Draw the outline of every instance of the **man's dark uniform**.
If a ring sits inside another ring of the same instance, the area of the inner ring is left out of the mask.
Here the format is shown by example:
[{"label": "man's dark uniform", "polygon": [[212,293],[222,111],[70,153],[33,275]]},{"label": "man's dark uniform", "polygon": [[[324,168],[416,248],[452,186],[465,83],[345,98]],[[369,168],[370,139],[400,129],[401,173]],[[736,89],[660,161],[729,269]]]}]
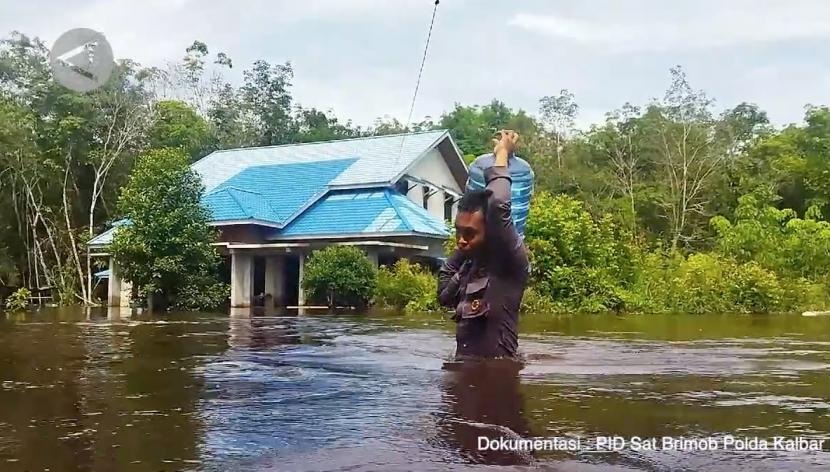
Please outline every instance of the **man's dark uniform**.
[{"label": "man's dark uniform", "polygon": [[528,258],[524,244],[513,223],[511,212],[511,178],[507,167],[491,167],[485,171],[486,188],[489,192],[488,201],[485,217],[485,246],[479,255],[468,260],[458,249],[447,259],[439,272],[439,300],[442,305],[455,309],[457,357],[516,357],[518,344],[517,326],[520,304],[528,276]]}]

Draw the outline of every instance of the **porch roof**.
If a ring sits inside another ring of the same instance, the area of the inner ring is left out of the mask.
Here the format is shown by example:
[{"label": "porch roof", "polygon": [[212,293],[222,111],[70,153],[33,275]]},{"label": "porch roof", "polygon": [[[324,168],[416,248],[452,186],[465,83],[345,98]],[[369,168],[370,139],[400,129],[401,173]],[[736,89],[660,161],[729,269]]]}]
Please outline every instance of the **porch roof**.
[{"label": "porch roof", "polygon": [[430,215],[427,211],[396,191],[387,188],[331,192],[303,213],[284,229],[274,231],[265,239],[274,240],[321,236],[358,235],[362,234],[375,236],[387,234],[391,235],[412,234],[446,238],[450,234],[444,224],[438,219]]}]

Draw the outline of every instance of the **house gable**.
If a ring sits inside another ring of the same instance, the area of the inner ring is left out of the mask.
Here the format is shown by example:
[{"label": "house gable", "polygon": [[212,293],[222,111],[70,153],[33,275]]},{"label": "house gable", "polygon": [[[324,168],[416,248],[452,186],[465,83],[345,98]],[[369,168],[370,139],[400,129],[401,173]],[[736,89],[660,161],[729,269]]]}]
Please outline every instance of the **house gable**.
[{"label": "house gable", "polygon": [[450,169],[444,156],[437,148],[434,148],[413,165],[411,169],[407,171],[407,175],[416,179],[459,194],[464,192]]}]

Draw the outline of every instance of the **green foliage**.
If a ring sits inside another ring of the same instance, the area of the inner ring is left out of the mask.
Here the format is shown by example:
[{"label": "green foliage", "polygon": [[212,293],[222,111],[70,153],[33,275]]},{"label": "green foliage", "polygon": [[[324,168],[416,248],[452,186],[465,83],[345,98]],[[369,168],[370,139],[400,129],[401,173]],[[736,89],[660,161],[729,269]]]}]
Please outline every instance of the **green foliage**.
[{"label": "green foliage", "polygon": [[197,310],[212,309],[223,306],[228,299],[230,291],[230,285],[217,281],[214,275],[207,276],[203,275],[199,277],[188,276],[184,279],[178,288],[173,305],[177,310],[188,310],[193,311]]},{"label": "green foliage", "polygon": [[736,267],[729,278],[730,288],[730,299],[738,311],[748,313],[763,313],[777,311],[784,304],[784,289],[774,273],[761,267],[756,262],[750,262]]},{"label": "green foliage", "polygon": [[457,241],[455,227],[453,223],[448,222],[447,226],[447,230],[450,232],[449,236],[443,244],[444,254],[447,258],[454,252],[457,247]]},{"label": "green foliage", "polygon": [[[792,214],[772,208],[756,208],[753,198],[745,198],[737,213],[741,218],[735,226],[722,218],[712,219],[720,238],[718,246],[721,252],[695,253],[685,256],[676,251],[663,251],[659,246],[650,250],[643,241],[624,242],[609,219],[592,217],[577,201],[565,196],[554,197],[543,192],[533,200],[526,232],[526,241],[532,257],[532,285],[525,305],[546,304],[544,310],[559,312],[593,312],[616,311],[659,313],[670,312],[697,313],[762,313],[803,309],[826,306],[827,286],[798,276],[805,273],[820,274],[818,267],[805,260],[793,259],[793,263],[808,266],[797,271],[788,258],[815,252],[815,259],[821,261],[823,235],[816,220],[788,219]],[[774,240],[776,227],[781,237]]]},{"label": "green foliage", "polygon": [[493,151],[491,139],[498,130],[506,128],[515,130],[524,136],[532,135],[538,132],[540,125],[522,110],[515,111],[508,107],[502,102],[494,99],[490,104],[482,106],[464,106],[457,104],[453,110],[443,115],[438,127],[450,130],[458,146],[464,155],[476,156]]},{"label": "green foliage", "polygon": [[378,274],[374,300],[377,305],[402,310],[406,313],[436,311],[440,309],[437,297],[437,280],[434,274],[417,264],[412,263],[405,259],[400,259],[391,267],[381,267]]},{"label": "green foliage", "polygon": [[254,125],[260,140],[258,144],[265,145],[285,144],[291,142],[294,128],[292,125],[291,112],[292,97],[289,91],[293,77],[293,70],[290,63],[272,65],[263,60],[257,60],[250,69],[244,72],[244,84],[240,89],[240,96],[243,109],[255,117]]},{"label": "green foliage", "polygon": [[830,272],[830,222],[824,221],[817,207],[810,207],[804,219],[798,218],[793,210],[766,206],[751,195],[740,197],[734,224],[722,216],[712,217],[711,224],[715,229],[717,237],[717,247],[720,252],[734,257],[740,261],[757,261],[760,265],[783,275],[797,278],[802,277],[815,281]]},{"label": "green foliage", "polygon": [[189,156],[191,161],[197,160],[207,153],[212,139],[212,135],[207,121],[198,114],[196,110],[184,102],[171,100],[167,100],[154,103],[154,121],[148,133],[151,148],[180,148]]},{"label": "green foliage", "polygon": [[521,314],[534,315],[547,315],[555,313],[559,310],[554,301],[548,296],[541,293],[535,288],[533,286],[529,286],[525,291],[522,299],[521,310]]},{"label": "green foliage", "polygon": [[306,263],[303,281],[303,286],[308,292],[311,299],[319,302],[324,301],[329,307],[340,306],[364,306],[371,297],[375,289],[377,277],[377,271],[373,264],[362,250],[353,246],[344,246],[333,245],[320,250],[313,251]]},{"label": "green foliage", "polygon": [[532,201],[525,233],[527,246],[530,252],[532,269],[531,278],[536,288],[557,302],[578,311],[601,311],[619,308],[621,303],[619,288],[630,278],[629,267],[629,249],[616,238],[616,229],[609,218],[595,219],[583,208],[581,203],[567,196],[553,196],[545,192],[539,192]]},{"label": "green foliage", "polygon": [[31,292],[28,288],[23,287],[19,288],[8,297],[5,302],[6,309],[10,311],[15,311],[24,310],[28,308],[30,302]]},{"label": "green foliage", "polygon": [[162,149],[149,152],[142,156],[122,190],[118,204],[121,212],[133,224],[123,225],[116,231],[111,249],[126,280],[131,281],[142,298],[150,294],[164,306],[168,304],[188,308],[213,308],[228,296],[227,288],[217,285],[216,276],[219,257],[211,243],[215,241],[215,232],[208,225],[208,212],[200,203],[203,187],[199,178],[189,166],[187,156],[179,149]]}]

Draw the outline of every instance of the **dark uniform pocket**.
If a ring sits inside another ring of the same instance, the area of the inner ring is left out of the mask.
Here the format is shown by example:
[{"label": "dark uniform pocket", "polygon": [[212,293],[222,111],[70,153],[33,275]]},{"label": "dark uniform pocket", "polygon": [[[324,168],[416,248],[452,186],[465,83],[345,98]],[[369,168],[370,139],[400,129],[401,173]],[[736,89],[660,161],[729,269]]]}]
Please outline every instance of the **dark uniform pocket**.
[{"label": "dark uniform pocket", "polygon": [[470,280],[466,286],[463,293],[464,295],[458,305],[456,311],[456,319],[466,319],[477,318],[486,316],[490,309],[489,302],[484,298],[489,284],[489,276],[485,275],[480,277]]}]

